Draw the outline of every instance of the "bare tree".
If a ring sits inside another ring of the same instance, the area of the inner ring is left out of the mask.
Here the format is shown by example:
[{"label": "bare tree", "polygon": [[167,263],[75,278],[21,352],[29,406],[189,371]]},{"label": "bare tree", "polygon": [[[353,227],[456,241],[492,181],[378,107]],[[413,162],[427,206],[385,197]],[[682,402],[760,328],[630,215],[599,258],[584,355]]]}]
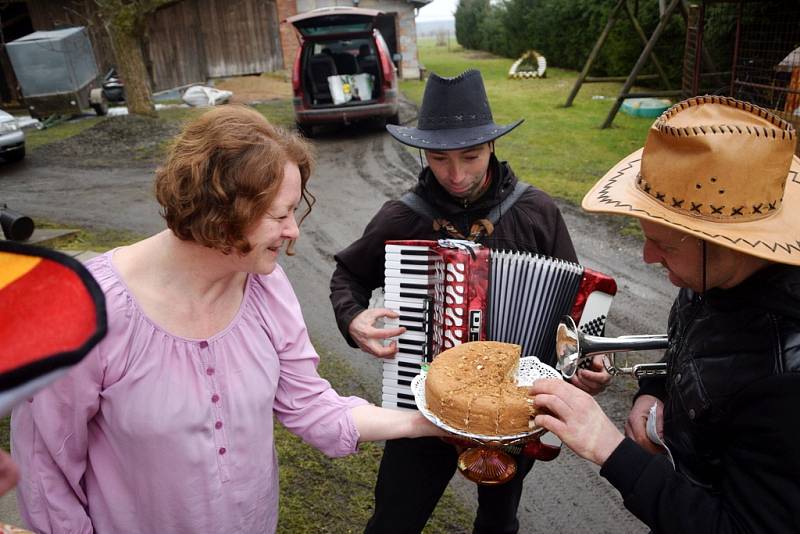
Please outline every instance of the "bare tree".
[{"label": "bare tree", "polygon": [[142,40],[145,30],[146,17],[161,7],[178,2],[178,0],[95,0],[100,17],[107,30],[116,58],[118,71],[125,81],[125,97],[129,112],[134,114],[154,116],[155,110],[152,99],[152,93],[142,48]]}]

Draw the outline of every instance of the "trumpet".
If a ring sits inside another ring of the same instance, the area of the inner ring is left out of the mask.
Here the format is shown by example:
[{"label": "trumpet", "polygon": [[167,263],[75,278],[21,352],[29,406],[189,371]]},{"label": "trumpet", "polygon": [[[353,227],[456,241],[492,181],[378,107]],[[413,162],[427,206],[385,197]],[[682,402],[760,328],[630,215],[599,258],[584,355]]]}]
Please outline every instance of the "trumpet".
[{"label": "trumpet", "polygon": [[617,367],[614,353],[641,350],[666,349],[669,345],[668,335],[633,335],[610,338],[588,335],[579,330],[570,316],[562,317],[557,329],[556,344],[557,369],[561,372],[563,377],[569,379],[575,374],[580,365],[591,360],[594,355],[605,354],[604,365],[607,371],[612,375],[628,375],[637,378],[644,376],[655,376],[666,375],[666,362],[637,364],[629,367]]}]

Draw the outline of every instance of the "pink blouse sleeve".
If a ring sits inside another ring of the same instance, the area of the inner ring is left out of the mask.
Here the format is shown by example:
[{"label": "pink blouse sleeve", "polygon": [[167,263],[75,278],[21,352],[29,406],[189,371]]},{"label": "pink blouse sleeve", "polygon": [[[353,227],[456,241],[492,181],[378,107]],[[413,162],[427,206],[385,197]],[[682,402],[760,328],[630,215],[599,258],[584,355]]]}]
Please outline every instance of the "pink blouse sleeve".
[{"label": "pink blouse sleeve", "polygon": [[17,491],[18,503],[21,515],[27,526],[37,532],[93,533],[93,525],[86,511],[87,499],[81,483],[87,466],[87,453],[90,438],[88,424],[98,411],[103,373],[100,354],[100,347],[96,347],[83,361],[52,385],[12,411],[12,455],[19,467],[21,476]]},{"label": "pink blouse sleeve", "polygon": [[368,403],[357,397],[340,397],[328,382],[319,376],[316,369],[319,357],[311,344],[299,304],[288,280],[282,270],[278,269],[262,281],[270,295],[264,302],[268,308],[270,335],[280,362],[280,376],[274,403],[274,411],[280,422],[289,430],[328,456],[337,457],[353,453],[357,450],[359,435],[350,413],[351,408]]}]

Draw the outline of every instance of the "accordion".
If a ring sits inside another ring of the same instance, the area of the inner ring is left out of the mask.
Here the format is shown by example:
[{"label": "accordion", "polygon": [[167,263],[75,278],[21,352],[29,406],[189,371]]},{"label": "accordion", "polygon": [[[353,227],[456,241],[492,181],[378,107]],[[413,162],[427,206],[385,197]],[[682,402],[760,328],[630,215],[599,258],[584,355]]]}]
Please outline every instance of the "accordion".
[{"label": "accordion", "polygon": [[523,356],[538,356],[544,363],[554,364],[556,327],[562,315],[571,315],[583,332],[601,336],[616,286],[613,278],[567,261],[525,252],[494,251],[469,241],[449,240],[430,241],[411,240],[407,241],[387,241],[385,247],[384,307],[395,311],[399,318],[385,320],[385,326],[403,326],[407,331],[397,338],[398,351],[394,359],[384,359],[382,401],[384,408],[417,409],[410,387],[411,381],[420,371],[421,366],[443,351],[465,342],[487,340],[520,344]]}]

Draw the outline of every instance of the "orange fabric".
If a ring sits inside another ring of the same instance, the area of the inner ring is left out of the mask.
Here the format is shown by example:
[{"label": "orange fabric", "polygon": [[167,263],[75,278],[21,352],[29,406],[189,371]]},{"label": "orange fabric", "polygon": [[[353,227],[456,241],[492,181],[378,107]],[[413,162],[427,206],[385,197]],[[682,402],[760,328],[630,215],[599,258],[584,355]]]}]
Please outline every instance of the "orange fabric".
[{"label": "orange fabric", "polygon": [[35,256],[30,256],[4,252],[0,252],[0,290],[7,285],[24,275],[38,264],[42,259]]}]

